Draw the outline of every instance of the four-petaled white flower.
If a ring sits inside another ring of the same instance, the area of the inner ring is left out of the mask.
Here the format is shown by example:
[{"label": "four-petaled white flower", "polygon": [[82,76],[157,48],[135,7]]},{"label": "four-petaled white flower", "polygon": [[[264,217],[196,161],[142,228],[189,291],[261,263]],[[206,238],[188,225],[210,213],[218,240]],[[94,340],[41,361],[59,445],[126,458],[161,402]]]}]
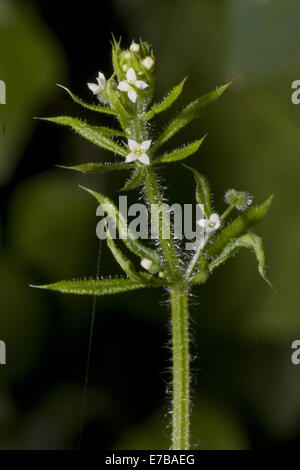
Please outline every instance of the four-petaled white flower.
[{"label": "four-petaled white flower", "polygon": [[106,86],[106,81],[105,77],[103,73],[99,72],[98,75],[97,79],[97,83],[89,83],[87,84],[89,88],[93,93],[94,95],[98,95],[104,91]]},{"label": "four-petaled white flower", "polygon": [[204,228],[205,232],[209,233],[210,232],[217,230],[220,227],[221,223],[219,216],[217,213],[213,213],[210,217],[209,219],[201,219],[196,222],[200,225],[200,226]]},{"label": "four-petaled white flower", "polygon": [[127,71],[126,76],[126,80],[120,82],[117,88],[121,91],[126,93],[128,94],[128,98],[134,103],[136,102],[137,98],[137,93],[134,88],[140,89],[142,90],[148,87],[148,84],[141,80],[137,80],[137,77],[135,72],[133,68],[132,67]]},{"label": "four-petaled white flower", "polygon": [[131,151],[126,157],[126,161],[127,163],[132,162],[137,160],[146,165],[150,165],[150,161],[149,157],[146,152],[150,148],[151,142],[151,140],[145,141],[144,141],[140,144],[133,140],[129,139],[128,142],[128,146]]}]

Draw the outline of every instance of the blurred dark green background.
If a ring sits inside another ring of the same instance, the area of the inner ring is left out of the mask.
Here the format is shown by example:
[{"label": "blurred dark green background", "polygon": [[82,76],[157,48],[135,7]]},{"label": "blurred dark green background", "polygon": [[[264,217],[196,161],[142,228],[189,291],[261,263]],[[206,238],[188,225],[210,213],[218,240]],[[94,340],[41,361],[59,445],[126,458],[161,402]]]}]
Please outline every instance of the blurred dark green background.
[{"label": "blurred dark green background", "polygon": [[[95,202],[78,188],[78,184],[90,186],[113,197],[126,177],[122,173],[97,178],[68,173],[53,166],[106,159],[107,155],[66,130],[35,121],[32,117],[65,114],[87,117],[55,84],[62,83],[84,98],[92,99],[85,82],[93,81],[98,70],[110,75],[110,33],[122,37],[125,45],[140,37],[152,43],[157,57],[157,99],[187,74],[189,78],[180,105],[233,78],[234,83],[224,97],[200,119],[174,139],[173,146],[209,133],[205,143],[189,163],[207,175],[213,186],[216,210],[223,211],[223,192],[230,187],[249,190],[259,203],[274,191],[275,197],[272,209],[258,231],[264,238],[269,275],[279,294],[274,294],[258,275],[254,257],[245,252],[220,269],[204,288],[198,290],[192,307],[193,367],[193,447],[201,449],[291,449],[300,445],[300,368],[291,364],[291,342],[300,337],[299,289],[300,221],[298,216],[300,157],[300,108],[291,103],[291,82],[300,78],[299,1],[264,0],[119,0],[79,4],[55,0],[51,2],[0,0],[0,78],[7,83],[7,105],[0,105],[0,242],[0,338],[7,344],[7,365],[0,367],[0,449],[70,449],[77,448],[92,299],[63,296],[30,289],[29,285],[95,274],[97,254]],[[170,397],[164,397],[170,380],[169,316],[166,294],[148,291],[98,299],[82,448],[162,449],[168,447]],[[193,201],[193,189],[190,175],[183,172],[180,164],[167,167],[171,201]],[[119,272],[113,259],[103,245],[101,274]],[[106,122],[93,114],[88,116],[91,123]]]}]

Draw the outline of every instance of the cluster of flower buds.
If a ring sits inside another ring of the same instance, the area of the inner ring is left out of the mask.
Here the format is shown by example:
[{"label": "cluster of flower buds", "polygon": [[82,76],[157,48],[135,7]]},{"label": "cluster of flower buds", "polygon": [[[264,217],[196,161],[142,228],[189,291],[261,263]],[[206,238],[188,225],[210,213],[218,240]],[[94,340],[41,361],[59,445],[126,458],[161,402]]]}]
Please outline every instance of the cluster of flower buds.
[{"label": "cluster of flower buds", "polygon": [[[132,103],[136,103],[139,95],[142,99],[152,97],[154,81],[154,69],[155,59],[148,43],[144,42],[137,43],[133,41],[129,49],[122,50],[119,42],[114,41],[113,48],[113,61],[115,72],[117,76],[118,83],[114,83],[118,91],[127,95],[128,100]],[[105,103],[109,102],[109,95],[107,92],[107,81],[103,73],[99,71],[97,79],[97,83],[88,83],[88,86],[93,93],[101,102]]]}]

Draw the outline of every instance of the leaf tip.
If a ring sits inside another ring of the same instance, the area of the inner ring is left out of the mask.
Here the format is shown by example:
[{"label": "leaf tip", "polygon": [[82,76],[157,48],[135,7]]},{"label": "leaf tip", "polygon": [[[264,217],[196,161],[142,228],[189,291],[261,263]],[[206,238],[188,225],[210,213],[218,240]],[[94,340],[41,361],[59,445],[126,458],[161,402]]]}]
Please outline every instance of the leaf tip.
[{"label": "leaf tip", "polygon": [[66,87],[60,84],[56,83],[56,86],[68,92],[69,92],[69,89]]},{"label": "leaf tip", "polygon": [[30,284],[29,286],[30,288],[41,289],[46,289],[49,287],[46,285],[36,285]]},{"label": "leaf tip", "polygon": [[219,97],[226,91],[228,87],[232,84],[233,80],[229,81],[231,82],[228,82],[225,84],[218,87],[217,88],[216,90]]}]

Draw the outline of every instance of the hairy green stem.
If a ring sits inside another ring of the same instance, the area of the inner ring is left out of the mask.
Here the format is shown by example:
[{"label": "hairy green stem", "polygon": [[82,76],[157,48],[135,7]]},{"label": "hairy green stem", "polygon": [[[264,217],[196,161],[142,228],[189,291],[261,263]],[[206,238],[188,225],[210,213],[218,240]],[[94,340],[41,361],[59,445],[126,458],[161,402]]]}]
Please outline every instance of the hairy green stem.
[{"label": "hairy green stem", "polygon": [[230,205],[224,212],[221,216],[220,218],[221,220],[225,220],[231,213],[235,208],[235,205]]},{"label": "hairy green stem", "polygon": [[[172,433],[172,448],[175,450],[189,450],[189,429],[190,423],[189,408],[190,369],[188,321],[188,287],[182,283],[184,282],[184,274],[180,268],[179,261],[170,228],[170,222],[164,207],[161,194],[153,167],[145,167],[145,191],[150,207],[151,215],[153,219],[166,265],[166,269],[169,280],[173,285],[170,289],[171,297],[172,323],[173,398],[172,403],[173,430]],[[137,118],[131,125],[133,134],[137,141],[140,142],[148,138],[147,133],[146,125]]]},{"label": "hairy green stem", "polygon": [[189,444],[190,408],[190,365],[189,342],[188,319],[188,294],[187,287],[183,286],[173,286],[171,290],[172,326],[172,340],[173,362],[173,391],[172,404],[173,408],[172,417],[173,424],[172,439],[172,450],[189,450]]},{"label": "hairy green stem", "polygon": [[145,186],[146,193],[150,206],[151,213],[164,257],[166,262],[168,275],[171,281],[180,281],[182,274],[179,266],[179,262],[170,229],[169,219],[166,214],[162,201],[162,199],[153,169],[150,167],[146,169]]}]

